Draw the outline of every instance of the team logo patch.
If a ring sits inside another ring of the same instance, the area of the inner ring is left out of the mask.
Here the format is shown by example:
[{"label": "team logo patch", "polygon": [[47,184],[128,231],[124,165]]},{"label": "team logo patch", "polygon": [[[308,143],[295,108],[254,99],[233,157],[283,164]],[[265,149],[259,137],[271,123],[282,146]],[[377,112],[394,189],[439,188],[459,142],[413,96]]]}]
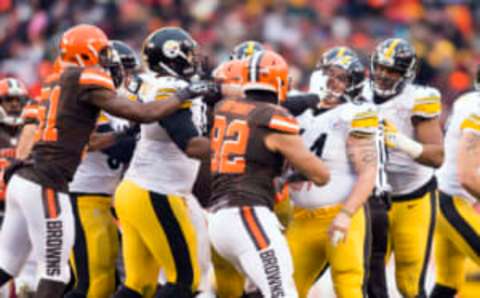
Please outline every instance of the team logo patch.
[{"label": "team logo patch", "polygon": [[169,40],[165,42],[162,49],[165,56],[169,58],[175,58],[179,55],[180,51],[181,51],[179,42],[175,40]]}]

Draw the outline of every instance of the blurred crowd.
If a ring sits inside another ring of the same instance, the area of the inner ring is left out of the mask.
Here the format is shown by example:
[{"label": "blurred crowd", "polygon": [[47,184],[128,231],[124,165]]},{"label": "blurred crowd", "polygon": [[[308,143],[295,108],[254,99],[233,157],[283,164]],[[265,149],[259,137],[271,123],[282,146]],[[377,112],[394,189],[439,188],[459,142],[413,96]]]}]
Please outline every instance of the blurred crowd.
[{"label": "blurred crowd", "polygon": [[330,46],[345,45],[355,48],[364,56],[365,62],[369,64],[368,57],[379,40],[393,36],[406,38],[414,44],[421,63],[416,81],[429,84],[441,89],[445,104],[449,105],[456,95],[471,88],[472,76],[480,59],[480,39],[475,33],[479,27],[480,13],[480,2],[472,0],[253,0],[244,1],[232,0],[25,0],[0,0],[0,77],[12,75],[23,80],[34,94],[38,94],[42,77],[51,71],[60,34],[72,25],[80,23],[93,23],[103,28],[111,39],[121,39],[139,50],[145,37],[152,31],[163,26],[173,25],[182,27],[191,33],[199,43],[201,54],[206,56],[212,65],[228,58],[230,51],[238,42],[248,39],[258,40],[283,54],[291,66],[291,75],[296,88],[303,89],[307,87],[309,76],[322,52]]}]

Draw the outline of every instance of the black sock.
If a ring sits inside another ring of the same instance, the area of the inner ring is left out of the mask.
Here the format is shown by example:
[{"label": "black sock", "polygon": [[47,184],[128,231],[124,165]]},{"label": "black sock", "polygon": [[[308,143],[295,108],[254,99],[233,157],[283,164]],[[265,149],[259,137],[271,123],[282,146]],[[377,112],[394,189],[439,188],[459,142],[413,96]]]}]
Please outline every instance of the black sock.
[{"label": "black sock", "polygon": [[2,269],[0,267],[0,287],[2,286],[12,279],[12,276]]},{"label": "black sock", "polygon": [[119,290],[115,293],[113,297],[116,298],[142,298],[142,295],[139,293],[131,289],[126,287],[127,286],[122,285]]},{"label": "black sock", "polygon": [[59,298],[63,297],[64,289],[65,291],[66,284],[62,282],[43,279],[41,279],[38,286],[36,293],[35,298]]},{"label": "black sock", "polygon": [[190,286],[168,283],[163,286],[160,289],[155,296],[155,298],[192,298],[195,296],[194,295],[191,290]]},{"label": "black sock", "polygon": [[438,284],[435,284],[434,288],[430,296],[432,298],[454,298],[456,294],[457,290],[454,288],[449,287],[441,285],[437,283]]}]

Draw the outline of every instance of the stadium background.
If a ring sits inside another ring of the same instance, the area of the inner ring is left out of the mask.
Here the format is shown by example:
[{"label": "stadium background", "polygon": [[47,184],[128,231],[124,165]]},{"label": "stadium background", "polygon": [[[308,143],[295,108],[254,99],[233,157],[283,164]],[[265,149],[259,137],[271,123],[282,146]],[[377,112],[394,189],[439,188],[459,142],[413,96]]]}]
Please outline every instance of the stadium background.
[{"label": "stadium background", "polygon": [[[147,34],[157,28],[170,25],[181,26],[192,34],[200,46],[200,53],[208,57],[212,66],[228,58],[230,51],[238,42],[248,39],[258,40],[267,44],[285,56],[291,67],[290,71],[295,88],[306,90],[310,73],[324,49],[338,45],[346,45],[358,49],[368,65],[368,55],[379,40],[392,36],[408,38],[414,45],[420,60],[417,81],[435,86],[441,90],[446,113],[457,95],[471,88],[473,75],[480,60],[480,38],[477,34],[480,20],[480,1],[470,0],[297,0],[284,1],[266,0],[237,1],[233,0],[204,0],[192,1],[168,0],[0,0],[0,77],[15,76],[25,82],[34,97],[39,94],[41,81],[52,69],[52,62],[57,54],[56,48],[60,34],[74,24],[83,23],[96,24],[106,31],[110,38],[124,40],[138,50]],[[332,289],[328,287],[321,292],[328,297]],[[393,283],[390,270],[389,284]]]}]

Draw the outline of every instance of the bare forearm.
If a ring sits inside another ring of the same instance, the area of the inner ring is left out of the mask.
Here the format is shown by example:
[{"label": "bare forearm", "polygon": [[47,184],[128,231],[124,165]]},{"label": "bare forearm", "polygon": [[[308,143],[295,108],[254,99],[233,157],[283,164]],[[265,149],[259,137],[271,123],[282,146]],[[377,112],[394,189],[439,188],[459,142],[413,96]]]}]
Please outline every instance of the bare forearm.
[{"label": "bare forearm", "polygon": [[355,213],[367,200],[371,194],[373,190],[375,185],[376,169],[374,167],[373,169],[366,171],[361,175],[357,179],[357,181],[352,190],[348,198],[343,204],[346,209],[352,213]]},{"label": "bare forearm", "polygon": [[438,168],[442,165],[444,156],[444,152],[443,147],[442,145],[432,144],[423,144],[423,150],[420,156],[416,159],[415,160],[420,163],[427,166],[431,167]]},{"label": "bare forearm", "polygon": [[322,161],[315,156],[316,155],[311,154],[311,156],[307,156],[303,161],[294,164],[295,168],[307,177],[314,183],[318,186],[322,186],[328,183],[330,177],[328,169]]},{"label": "bare forearm", "polygon": [[23,127],[19,140],[16,150],[16,158],[19,159],[26,159],[30,153],[35,141],[34,138],[35,138],[35,134],[37,127],[35,124],[28,124]]},{"label": "bare forearm", "polygon": [[344,208],[352,214],[356,212],[365,202],[372,192],[376,181],[378,157],[374,136],[366,137],[359,137],[354,135],[350,135],[347,141],[347,149],[349,158],[357,175],[357,180],[349,196],[344,203]]},{"label": "bare forearm", "polygon": [[134,109],[131,110],[129,115],[124,115],[124,118],[137,122],[144,123],[148,123],[156,121],[169,115],[180,109],[181,103],[174,94],[171,98],[165,100],[159,101],[151,102],[144,104],[136,105]]},{"label": "bare forearm", "polygon": [[201,160],[206,161],[210,158],[210,142],[208,138],[202,137],[195,137],[189,141],[188,147],[186,148],[185,152],[189,157],[194,158]]}]

